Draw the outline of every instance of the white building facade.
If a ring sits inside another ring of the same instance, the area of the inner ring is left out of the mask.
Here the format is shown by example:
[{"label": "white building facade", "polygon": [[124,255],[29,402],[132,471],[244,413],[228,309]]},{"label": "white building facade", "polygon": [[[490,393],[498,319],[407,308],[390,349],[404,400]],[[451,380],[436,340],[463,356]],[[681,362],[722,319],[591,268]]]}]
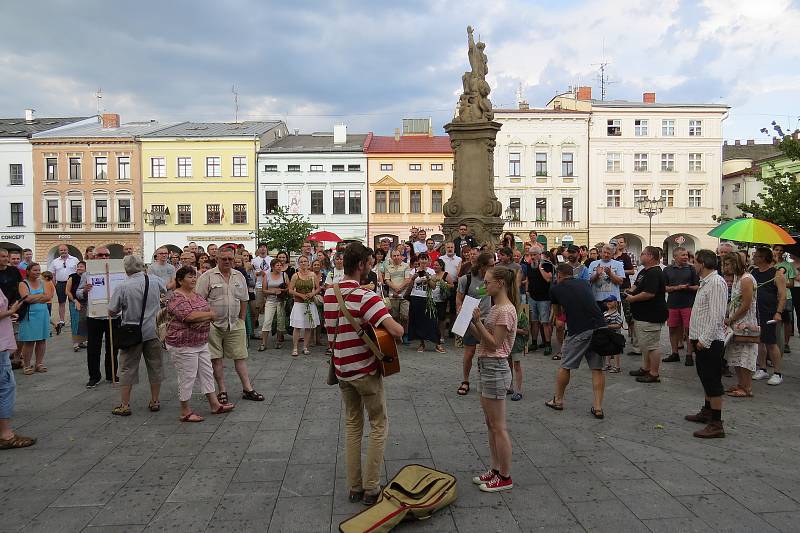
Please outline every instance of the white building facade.
[{"label": "white building facade", "polygon": [[304,215],[321,230],[333,232],[342,240],[356,240],[367,243],[368,200],[367,187],[367,158],[363,150],[365,134],[347,134],[345,125],[337,125],[332,133],[317,133],[306,135],[289,135],[261,149],[258,155],[258,170],[257,199],[259,227],[263,227],[268,222],[271,211],[278,206],[286,208],[288,212]]},{"label": "white building facade", "polygon": [[541,242],[549,247],[570,244],[589,244],[589,220],[587,192],[589,188],[589,112],[546,109],[528,109],[523,102],[520,109],[495,109],[495,120],[503,125],[496,138],[494,157],[495,191],[504,208],[506,221],[504,231],[514,233],[518,244],[528,241],[530,230],[537,230]]}]

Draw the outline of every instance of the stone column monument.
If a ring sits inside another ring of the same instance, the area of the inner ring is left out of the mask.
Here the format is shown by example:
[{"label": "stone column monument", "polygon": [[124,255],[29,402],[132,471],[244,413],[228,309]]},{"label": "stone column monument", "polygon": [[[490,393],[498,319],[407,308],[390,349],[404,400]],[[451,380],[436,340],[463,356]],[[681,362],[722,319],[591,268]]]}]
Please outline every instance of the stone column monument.
[{"label": "stone column monument", "polygon": [[484,52],[485,44],[479,41],[476,45],[473,36],[473,29],[470,25],[467,29],[469,62],[472,70],[462,75],[463,93],[460,97],[456,117],[444,127],[450,138],[454,153],[453,194],[443,207],[444,221],[442,228],[444,235],[449,239],[457,238],[459,224],[467,224],[471,233],[479,243],[498,242],[503,228],[502,207],[495,194],[494,187],[493,159],[496,135],[502,125],[493,120],[492,105],[488,97],[490,88],[485,78],[488,71],[487,58]]}]

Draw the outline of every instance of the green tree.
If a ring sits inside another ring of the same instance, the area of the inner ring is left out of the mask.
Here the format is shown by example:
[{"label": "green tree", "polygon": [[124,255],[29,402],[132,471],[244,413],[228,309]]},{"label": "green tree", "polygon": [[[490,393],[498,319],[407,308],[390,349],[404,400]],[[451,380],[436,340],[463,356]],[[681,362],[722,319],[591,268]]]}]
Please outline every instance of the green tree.
[{"label": "green tree", "polygon": [[309,234],[316,230],[317,226],[313,224],[303,215],[289,213],[285,207],[278,206],[269,216],[268,223],[257,231],[258,242],[265,242],[269,250],[285,250],[291,252],[296,252],[300,250],[302,244]]},{"label": "green tree", "polygon": [[[771,172],[767,175],[763,174],[757,178],[763,183],[762,191],[758,195],[758,199],[748,203],[741,203],[736,206],[745,213],[757,218],[769,221],[782,227],[791,233],[800,232],[800,182],[796,173],[779,171],[773,161],[768,163]],[[772,126],[781,139],[778,146],[783,155],[792,161],[800,160],[800,138],[797,131],[792,134],[785,134],[781,127],[773,121]],[[763,128],[762,133],[768,133],[768,129]]]}]

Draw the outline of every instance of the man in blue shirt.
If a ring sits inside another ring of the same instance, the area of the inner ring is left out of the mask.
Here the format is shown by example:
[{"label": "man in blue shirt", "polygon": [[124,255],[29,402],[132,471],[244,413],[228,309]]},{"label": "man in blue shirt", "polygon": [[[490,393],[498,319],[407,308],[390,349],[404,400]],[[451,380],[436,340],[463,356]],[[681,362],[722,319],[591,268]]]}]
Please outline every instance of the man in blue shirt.
[{"label": "man in blue shirt", "polygon": [[588,267],[589,277],[588,279],[597,302],[600,309],[604,309],[603,301],[609,296],[613,295],[620,301],[620,286],[623,285],[625,277],[625,271],[622,263],[612,258],[613,250],[609,244],[602,247],[601,259],[593,261]]}]

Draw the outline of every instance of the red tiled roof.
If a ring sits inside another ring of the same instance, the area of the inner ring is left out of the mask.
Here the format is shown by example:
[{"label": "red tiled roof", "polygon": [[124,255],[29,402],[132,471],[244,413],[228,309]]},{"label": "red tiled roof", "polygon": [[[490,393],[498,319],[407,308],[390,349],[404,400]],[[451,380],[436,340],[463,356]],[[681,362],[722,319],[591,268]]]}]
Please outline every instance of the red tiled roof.
[{"label": "red tiled roof", "polygon": [[396,141],[394,136],[377,136],[370,134],[365,142],[364,149],[364,153],[444,153],[448,154],[453,153],[450,144],[450,138],[447,136],[434,136],[430,137],[425,135],[413,136],[402,136]]}]

